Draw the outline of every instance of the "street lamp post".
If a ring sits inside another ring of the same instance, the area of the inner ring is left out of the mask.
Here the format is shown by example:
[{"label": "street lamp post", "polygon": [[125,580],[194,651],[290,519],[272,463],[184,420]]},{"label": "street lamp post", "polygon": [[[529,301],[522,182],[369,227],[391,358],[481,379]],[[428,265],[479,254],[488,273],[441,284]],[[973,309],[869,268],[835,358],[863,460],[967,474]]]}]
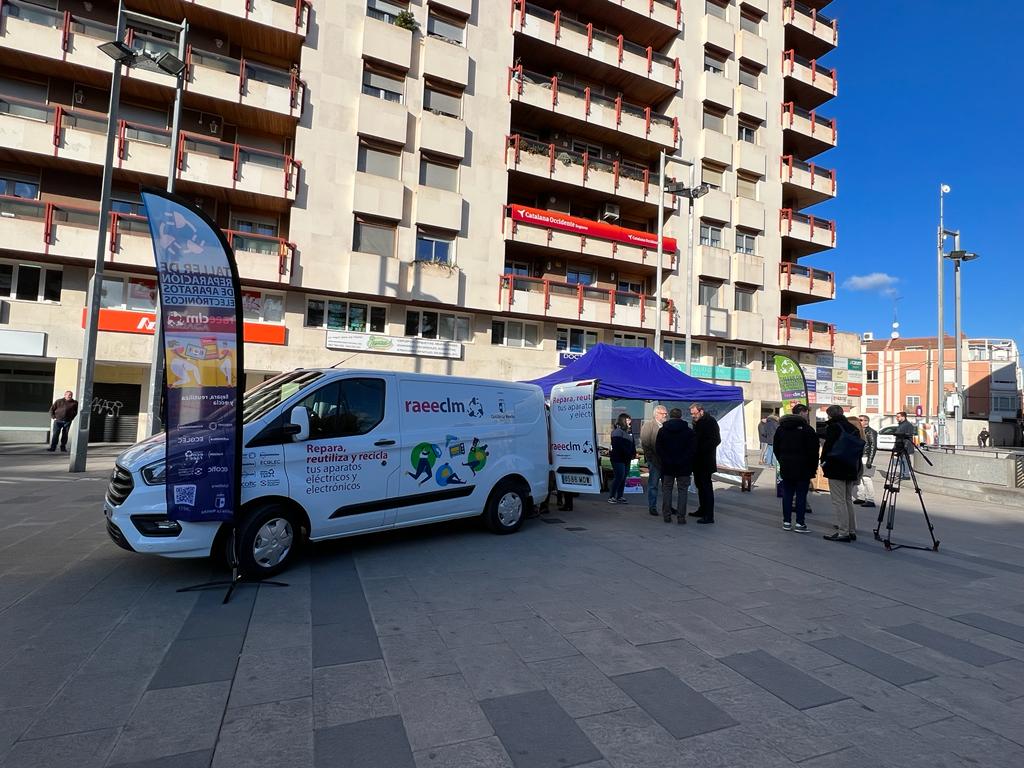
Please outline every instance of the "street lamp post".
[{"label": "street lamp post", "polygon": [[107,229],[111,205],[111,192],[113,169],[113,159],[122,71],[122,66],[133,67],[143,61],[160,71],[180,77],[185,67],[183,58],[176,59],[169,53],[153,55],[137,51],[123,42],[127,18],[138,19],[161,26],[179,28],[164,21],[125,11],[122,0],[119,4],[114,39],[97,47],[114,60],[111,82],[105,152],[102,178],[96,252],[93,272],[87,295],[87,309],[79,392],[81,411],[77,429],[72,430],[69,472],[83,472],[86,468],[94,383],[100,303],[106,252]]},{"label": "street lamp post", "polygon": [[954,262],[955,335],[955,390],[956,394],[955,417],[955,436],[957,449],[962,449],[964,444],[963,435],[963,412],[965,405],[964,389],[962,379],[961,308],[961,262],[970,261],[978,258],[978,254],[956,248],[945,257]]},{"label": "street lamp post", "polygon": [[937,350],[937,394],[938,392],[936,413],[937,419],[937,441],[939,445],[944,444],[945,436],[945,409],[944,370],[944,242],[945,238],[944,219],[944,195],[951,191],[950,185],[940,184],[939,207],[939,223],[937,231],[937,301],[938,323]]}]

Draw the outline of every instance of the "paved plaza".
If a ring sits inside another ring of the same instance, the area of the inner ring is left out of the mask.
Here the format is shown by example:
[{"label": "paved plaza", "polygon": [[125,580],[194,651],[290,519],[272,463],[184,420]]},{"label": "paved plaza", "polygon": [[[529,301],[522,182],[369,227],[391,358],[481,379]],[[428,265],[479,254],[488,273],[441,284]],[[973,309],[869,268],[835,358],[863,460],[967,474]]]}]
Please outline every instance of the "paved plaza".
[{"label": "paved plaza", "polygon": [[[781,531],[776,499],[764,479],[751,495],[722,485],[716,526],[664,525],[637,495],[621,507],[594,500],[528,522],[517,536],[496,537],[470,521],[317,545],[286,575],[289,588],[246,587],[225,607],[218,592],[179,594],[175,589],[211,578],[211,563],[138,556],[118,549],[105,534],[101,503],[113,451],[101,451],[87,476],[68,477],[63,457],[6,448],[0,455],[0,761],[5,768],[316,766],[403,768],[713,766],[835,768],[859,766],[1024,766],[1024,528],[1017,512],[929,495],[940,552],[886,551],[870,537],[873,519],[863,515],[856,544],[823,542],[832,525],[826,496],[813,497],[812,536]],[[924,521],[909,497],[896,525],[896,540],[924,542]]]}]

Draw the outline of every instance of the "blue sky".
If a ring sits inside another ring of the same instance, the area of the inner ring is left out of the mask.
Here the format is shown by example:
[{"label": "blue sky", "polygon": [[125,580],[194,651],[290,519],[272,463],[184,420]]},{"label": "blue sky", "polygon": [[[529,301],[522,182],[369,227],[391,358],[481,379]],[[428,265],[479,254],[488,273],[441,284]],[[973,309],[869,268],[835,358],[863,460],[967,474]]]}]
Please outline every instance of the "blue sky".
[{"label": "blue sky", "polygon": [[[991,6],[952,0],[835,0],[823,11],[839,19],[839,47],[822,60],[838,69],[839,97],[818,109],[838,119],[839,147],[818,157],[822,165],[838,170],[839,198],[808,210],[837,220],[838,247],[831,252],[806,259],[802,263],[836,271],[838,286],[836,301],[804,307],[800,314],[837,323],[842,330],[889,335],[896,292],[902,336],[936,335],[936,239],[939,184],[949,184],[953,190],[946,198],[946,228],[961,230],[962,247],[982,256],[962,268],[964,332],[972,336],[1011,337],[1024,347],[1024,269],[1018,232],[1024,225],[1024,157],[1020,138],[1024,128],[1024,91],[1020,79],[1021,30],[1024,26],[1024,2],[999,2]],[[953,332],[952,267],[949,263],[946,284],[946,332]],[[877,275],[861,282],[877,286],[868,290],[851,290],[850,278]]]}]

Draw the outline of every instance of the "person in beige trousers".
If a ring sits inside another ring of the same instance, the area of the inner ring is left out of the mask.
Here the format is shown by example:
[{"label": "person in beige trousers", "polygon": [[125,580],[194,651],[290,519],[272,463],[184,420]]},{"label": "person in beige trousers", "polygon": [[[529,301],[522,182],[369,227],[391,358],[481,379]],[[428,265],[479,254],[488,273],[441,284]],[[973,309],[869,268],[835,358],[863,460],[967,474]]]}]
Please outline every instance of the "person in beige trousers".
[{"label": "person in beige trousers", "polygon": [[[825,439],[821,452],[823,473],[828,479],[831,499],[836,519],[836,532],[823,538],[830,541],[847,542],[856,541],[856,508],[854,504],[854,496],[861,477],[862,467],[859,454],[854,462],[847,462],[833,455],[833,450],[845,432],[861,440],[859,428],[854,426],[845,416],[841,406],[833,405],[827,408],[828,420]],[[864,451],[862,441],[860,451]]]}]

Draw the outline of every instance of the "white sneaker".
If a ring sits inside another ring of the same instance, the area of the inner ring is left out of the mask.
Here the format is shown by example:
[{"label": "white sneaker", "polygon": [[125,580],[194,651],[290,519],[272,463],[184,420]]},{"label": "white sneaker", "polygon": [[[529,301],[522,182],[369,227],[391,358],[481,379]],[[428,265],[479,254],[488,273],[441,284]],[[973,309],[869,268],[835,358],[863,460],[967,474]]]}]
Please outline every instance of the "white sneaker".
[{"label": "white sneaker", "polygon": [[783,530],[789,531],[792,530],[792,524],[789,522],[783,522],[782,525]]}]

